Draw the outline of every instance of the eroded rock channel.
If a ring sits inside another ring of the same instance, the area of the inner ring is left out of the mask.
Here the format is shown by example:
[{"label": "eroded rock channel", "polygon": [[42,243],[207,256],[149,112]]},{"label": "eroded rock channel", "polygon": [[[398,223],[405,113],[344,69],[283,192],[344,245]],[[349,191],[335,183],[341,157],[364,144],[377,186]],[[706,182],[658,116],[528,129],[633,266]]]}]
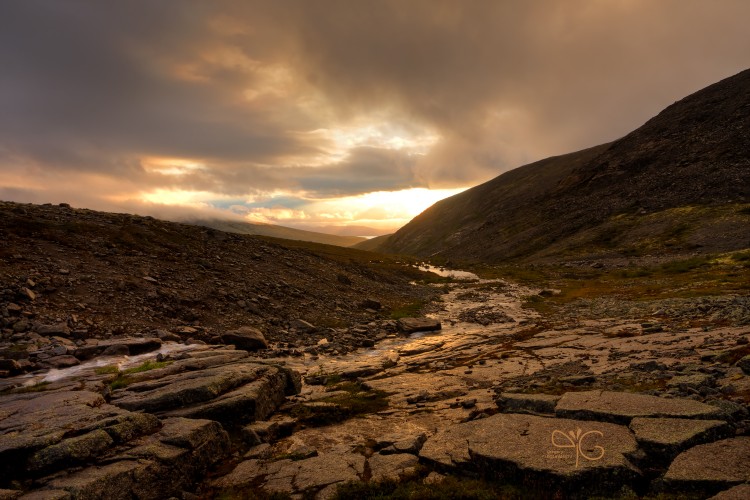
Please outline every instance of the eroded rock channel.
[{"label": "eroded rock channel", "polygon": [[665,492],[704,499],[726,490],[723,498],[741,498],[750,481],[749,364],[744,356],[750,334],[748,327],[670,331],[628,318],[548,324],[522,305],[522,298],[541,292],[499,280],[453,284],[427,319],[395,321],[373,346],[338,355],[310,352],[295,357],[262,358],[232,345],[181,344],[144,339],[118,339],[91,351],[91,359],[68,370],[4,379],[0,408],[0,498],[240,498],[261,492],[309,498],[334,498],[342,485],[408,482],[437,485],[451,477],[473,477],[522,497],[635,497]]}]

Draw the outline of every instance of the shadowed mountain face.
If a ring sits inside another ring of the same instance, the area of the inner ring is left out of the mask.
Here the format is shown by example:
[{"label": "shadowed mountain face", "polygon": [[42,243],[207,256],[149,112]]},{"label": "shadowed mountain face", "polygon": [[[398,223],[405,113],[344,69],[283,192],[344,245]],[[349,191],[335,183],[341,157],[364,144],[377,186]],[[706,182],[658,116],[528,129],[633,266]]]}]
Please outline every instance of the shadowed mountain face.
[{"label": "shadowed mountain face", "polygon": [[380,247],[381,251],[485,262],[563,260],[584,258],[635,257],[654,254],[667,255],[729,251],[750,247],[750,70],[746,70],[676,102],[638,129],[617,141],[523,166],[432,206],[396,233]]}]

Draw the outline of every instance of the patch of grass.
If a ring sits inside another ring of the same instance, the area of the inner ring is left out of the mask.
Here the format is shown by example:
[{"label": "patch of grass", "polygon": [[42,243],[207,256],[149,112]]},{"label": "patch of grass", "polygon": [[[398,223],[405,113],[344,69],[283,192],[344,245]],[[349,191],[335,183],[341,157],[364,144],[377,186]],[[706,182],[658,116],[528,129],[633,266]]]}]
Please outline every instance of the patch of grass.
[{"label": "patch of grass", "polygon": [[666,263],[661,265],[661,270],[666,273],[673,274],[685,273],[709,265],[712,259],[710,256],[700,256],[684,260],[674,261]]},{"label": "patch of grass", "polygon": [[94,372],[98,375],[113,374],[118,374],[119,372],[119,367],[116,365],[106,365],[108,366],[103,366],[95,368]]},{"label": "patch of grass", "polygon": [[41,392],[46,390],[51,383],[47,381],[43,381],[32,385],[13,389],[7,391],[3,391],[3,393],[18,394],[24,393],[28,393]]},{"label": "patch of grass", "polygon": [[131,377],[124,377],[120,375],[109,384],[110,390],[115,390],[120,389],[126,387],[135,380]]},{"label": "patch of grass", "polygon": [[144,361],[141,365],[127,369],[122,372],[125,375],[134,374],[161,368],[170,365],[173,361],[164,361],[160,362],[154,361]]},{"label": "patch of grass", "polygon": [[[174,361],[164,361],[160,362],[147,360],[140,365],[121,371],[117,371],[117,377],[109,383],[110,390],[115,390],[123,388],[136,381],[136,379],[128,375],[131,375],[157,369],[170,365]],[[107,371],[103,373],[111,373],[113,372]],[[109,369],[111,367],[101,367]]]},{"label": "patch of grass", "polygon": [[741,252],[733,254],[731,258],[733,260],[737,262],[750,262],[750,251],[743,251],[745,252]]},{"label": "patch of grass", "polygon": [[262,489],[254,488],[237,488],[221,491],[213,497],[217,500],[289,500],[293,497],[288,493],[282,492],[266,492]]},{"label": "patch of grass", "polygon": [[400,319],[406,317],[411,317],[418,316],[421,311],[426,304],[426,301],[416,301],[414,302],[407,303],[397,307],[394,307],[391,312],[391,319]]}]

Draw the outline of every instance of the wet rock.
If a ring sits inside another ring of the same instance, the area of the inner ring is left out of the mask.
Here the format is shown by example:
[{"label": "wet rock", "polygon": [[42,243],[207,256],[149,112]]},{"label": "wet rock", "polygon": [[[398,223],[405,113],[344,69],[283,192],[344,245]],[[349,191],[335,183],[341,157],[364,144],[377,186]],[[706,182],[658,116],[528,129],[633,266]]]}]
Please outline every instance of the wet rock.
[{"label": "wet rock", "polygon": [[509,413],[522,413],[548,415],[553,415],[555,411],[555,407],[561,396],[540,394],[501,393],[499,397],[496,399],[496,403],[502,412]]},{"label": "wet rock", "polygon": [[160,348],[162,344],[161,340],[157,338],[152,338],[127,337],[102,341],[95,341],[75,349],[73,355],[80,360],[87,360],[102,354],[111,347],[116,346],[124,346],[127,348],[129,355],[136,355],[146,353]]},{"label": "wet rock", "polygon": [[639,472],[632,464],[628,457],[637,451],[636,441],[628,429],[615,424],[514,414],[497,414],[485,418],[451,426],[429,438],[420,452],[421,459],[442,467],[476,470],[480,472],[544,484],[567,491],[574,491],[584,487],[590,495],[592,486],[601,492],[613,491],[639,476]]},{"label": "wet rock", "polygon": [[268,343],[263,334],[258,330],[254,328],[245,326],[235,330],[224,333],[221,337],[222,343],[234,345],[239,349],[249,351],[255,351],[268,348]]},{"label": "wet rock", "polygon": [[741,483],[750,482],[750,437],[742,436],[696,446],[678,455],[672,463],[664,477],[664,481],[668,488],[694,492],[715,493],[719,491]]},{"label": "wet rock", "polygon": [[440,330],[442,326],[440,321],[432,318],[402,318],[398,320],[398,326],[399,330],[405,333],[411,333],[423,331],[431,331]]},{"label": "wet rock", "polygon": [[719,420],[705,420],[670,418],[648,418],[636,417],[631,422],[629,427],[633,432],[639,444],[649,455],[664,460],[670,460],[678,453],[692,446],[724,437],[728,437],[731,432],[731,428],[726,422]]},{"label": "wet rock", "polygon": [[370,480],[375,482],[388,481],[397,481],[406,476],[413,475],[420,460],[415,455],[406,453],[399,454],[392,454],[388,455],[376,454],[368,459],[368,463],[372,475]]},{"label": "wet rock", "polygon": [[556,406],[555,413],[558,417],[574,418],[588,420],[600,420],[628,424],[633,417],[669,417],[711,419],[720,418],[722,413],[720,409],[696,401],[685,399],[668,399],[647,395],[630,393],[597,390],[581,392],[569,392],[564,394]]},{"label": "wet rock", "polygon": [[436,350],[442,347],[445,343],[442,341],[438,341],[436,342],[423,342],[417,343],[410,347],[406,347],[399,350],[399,355],[405,357],[412,356]]},{"label": "wet rock", "polygon": [[60,355],[47,358],[43,360],[42,364],[50,367],[59,369],[79,365],[80,361],[75,357],[71,355]]}]

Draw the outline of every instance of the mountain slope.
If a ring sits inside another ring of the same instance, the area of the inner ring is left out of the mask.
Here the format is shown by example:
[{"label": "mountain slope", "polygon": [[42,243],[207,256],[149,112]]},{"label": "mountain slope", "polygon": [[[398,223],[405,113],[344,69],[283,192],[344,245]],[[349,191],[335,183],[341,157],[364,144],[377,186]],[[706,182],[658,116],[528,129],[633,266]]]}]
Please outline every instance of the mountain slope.
[{"label": "mountain slope", "polygon": [[366,241],[366,238],[354,236],[342,236],[303,230],[278,225],[264,224],[257,224],[239,221],[214,219],[202,219],[196,220],[186,221],[186,223],[216,229],[227,232],[250,235],[267,236],[284,239],[304,241],[347,247]]},{"label": "mountain slope", "polygon": [[392,234],[387,234],[385,235],[377,236],[357,243],[351,246],[353,248],[368,251],[377,251],[378,248],[392,236]]},{"label": "mountain slope", "polygon": [[567,155],[550,158],[515,169],[481,185],[435,204],[397,232],[380,247],[381,251],[486,262],[555,260],[724,251],[750,247],[750,118],[750,70],[746,70],[674,103],[638,129],[619,140]]},{"label": "mountain slope", "polygon": [[[428,288],[409,283],[425,276],[414,268],[376,254],[332,246],[232,234],[212,229],[125,214],[114,214],[60,206],[41,206],[0,201],[0,337],[33,330],[35,324],[64,324],[79,337],[105,337],[110,334],[130,334],[158,329],[176,330],[190,324],[194,335],[206,341],[228,330],[247,325],[261,329],[271,342],[286,341],[301,345],[317,342],[333,326],[344,327],[388,317],[388,310],[421,301],[432,293]],[[295,335],[291,327],[298,318],[319,326],[317,334]],[[383,310],[374,314],[359,305],[366,298],[382,302]],[[9,317],[8,306],[17,312]]]}]

